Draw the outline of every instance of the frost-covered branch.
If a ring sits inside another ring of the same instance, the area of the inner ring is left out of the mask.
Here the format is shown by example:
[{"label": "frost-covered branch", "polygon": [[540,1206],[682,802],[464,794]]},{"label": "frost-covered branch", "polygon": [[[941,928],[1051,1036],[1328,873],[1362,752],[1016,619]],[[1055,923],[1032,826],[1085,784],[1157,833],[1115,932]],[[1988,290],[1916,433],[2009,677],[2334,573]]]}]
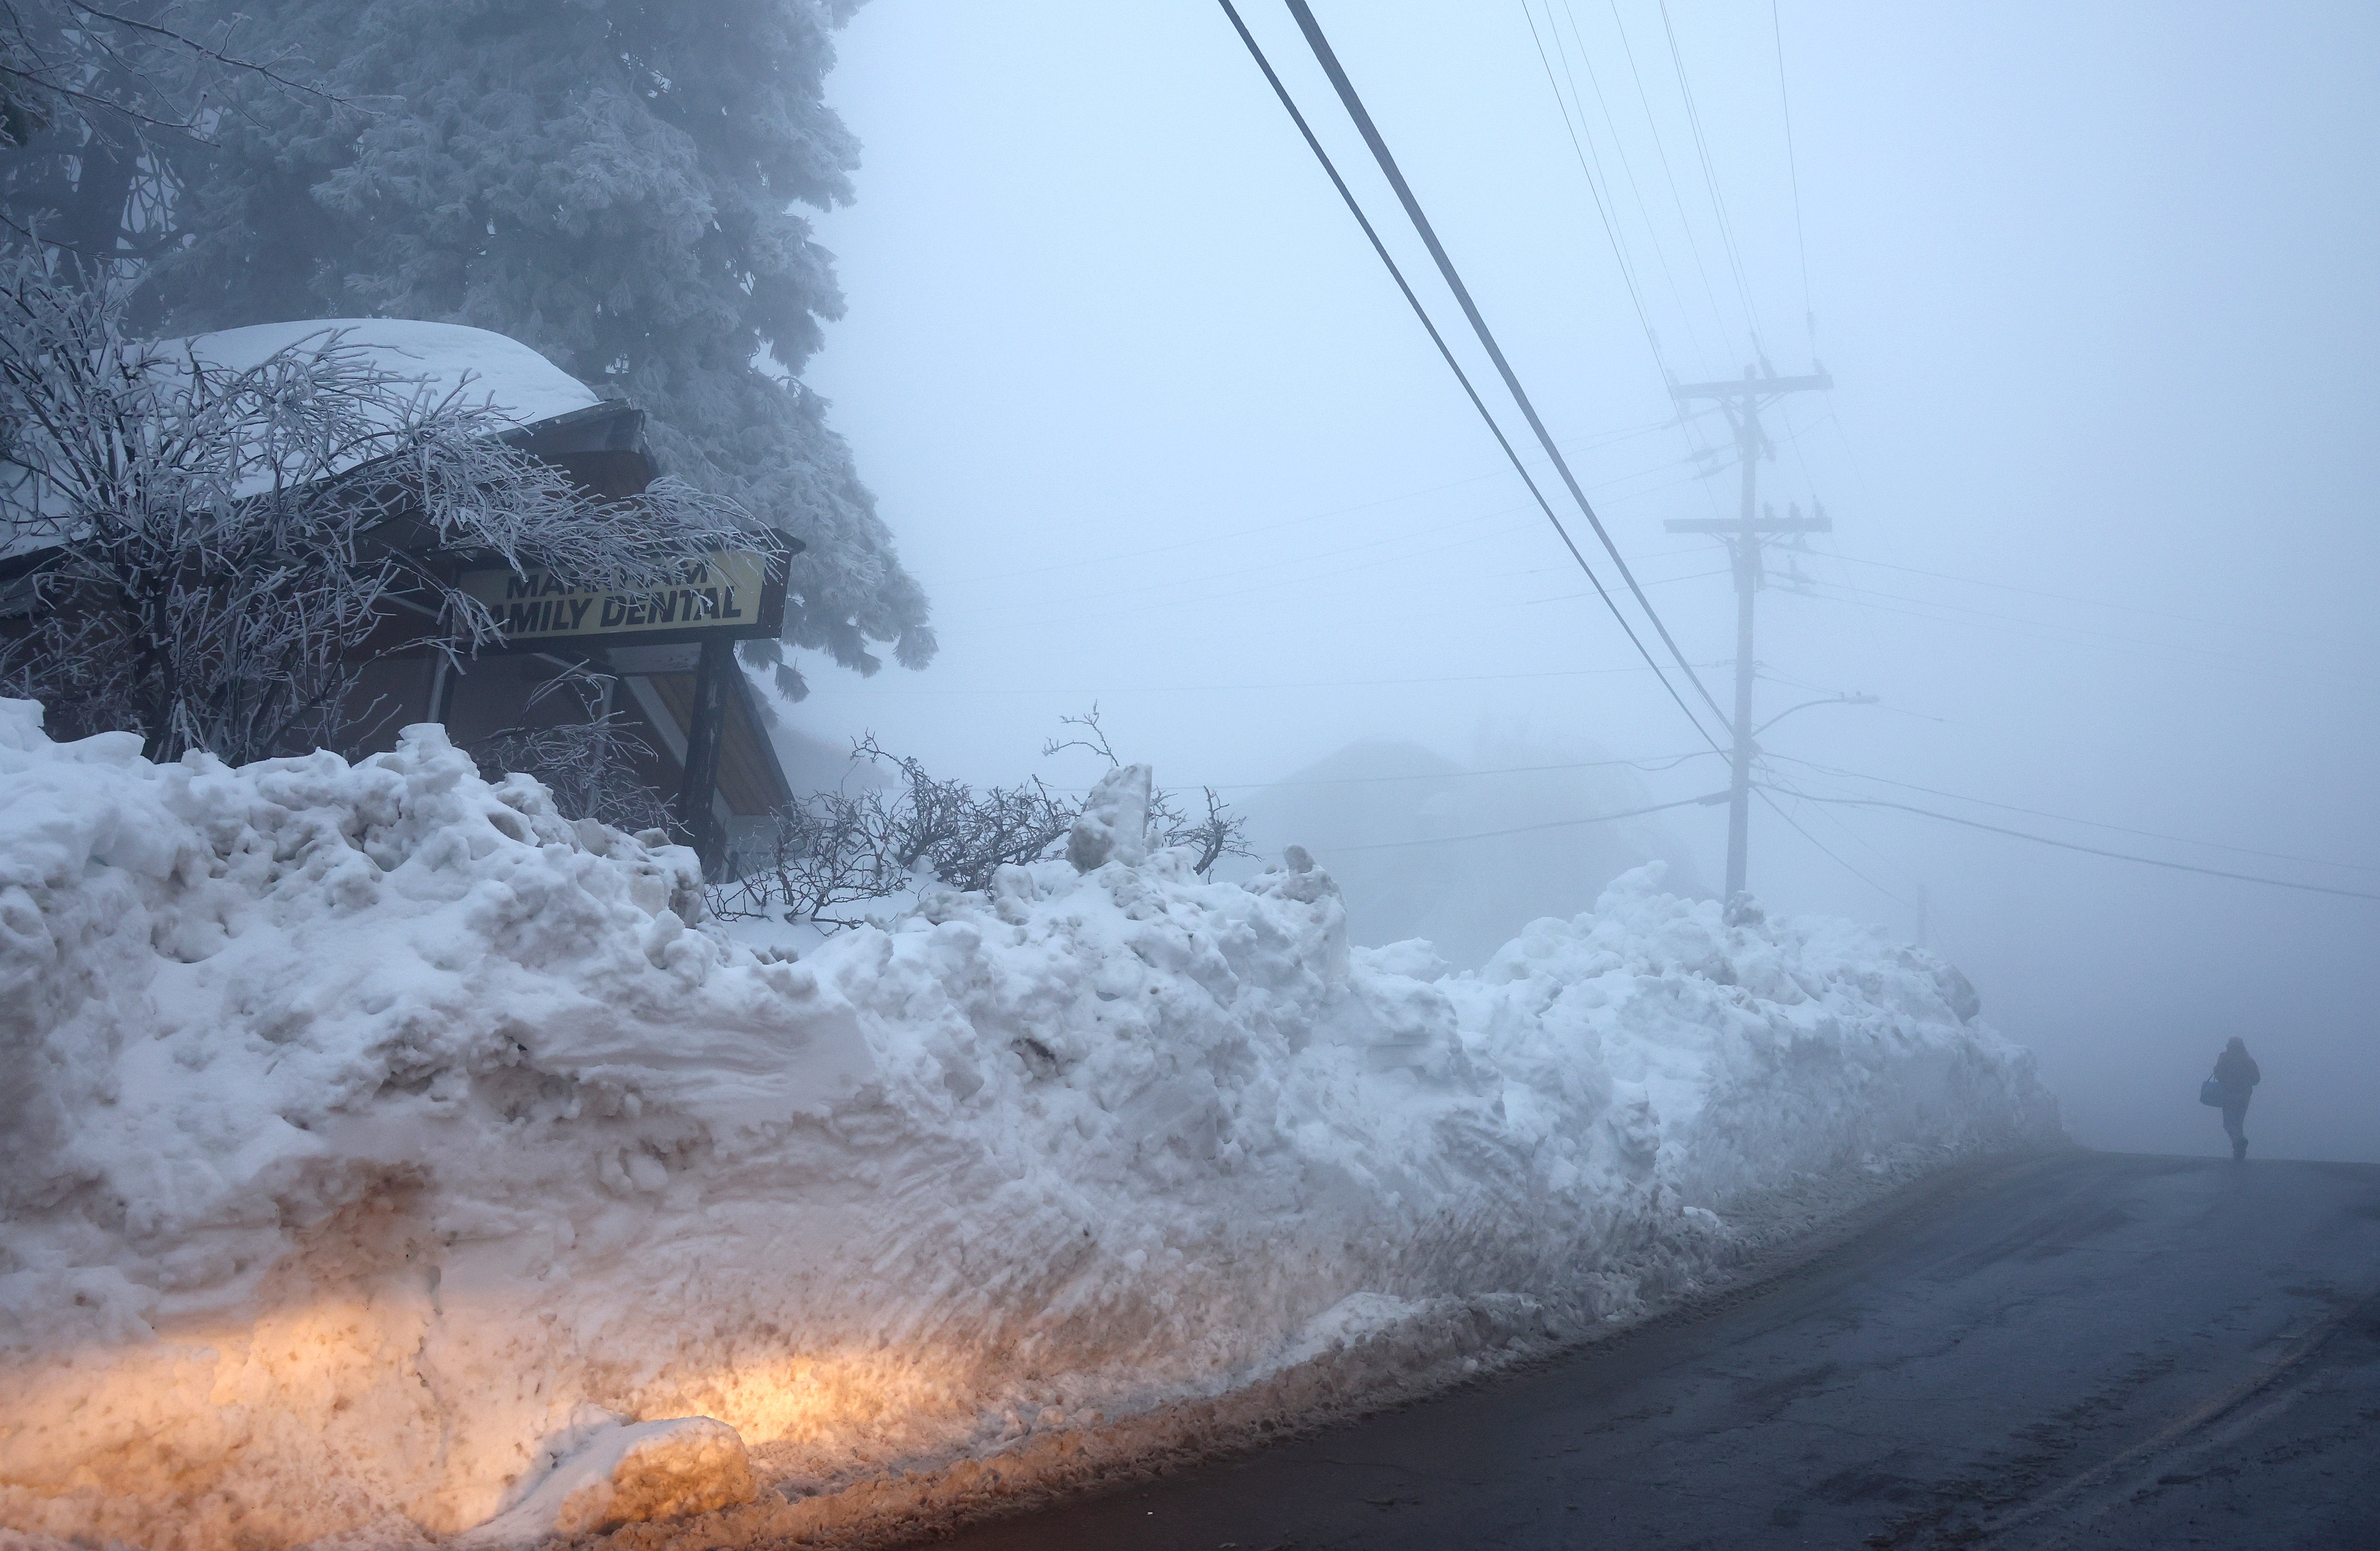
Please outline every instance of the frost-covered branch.
[{"label": "frost-covered branch", "polygon": [[638,777],[638,769],[653,762],[656,751],[619,715],[608,710],[609,692],[617,680],[582,668],[566,671],[541,682],[528,696],[525,710],[533,711],[545,701],[566,693],[577,698],[580,718],[546,725],[521,724],[498,729],[461,746],[491,782],[508,773],[527,774],[547,787],[558,812],[567,818],[589,818],[626,833],[674,829],[677,824],[662,794]]},{"label": "frost-covered branch", "polygon": [[890,788],[820,793],[779,813],[762,854],[748,859],[743,878],[714,891],[712,911],[727,916],[773,914],[830,926],[853,924],[852,908],[896,896],[929,880],[965,889],[985,889],[1000,867],[1040,860],[1064,840],[1081,808],[1037,780],[978,791],[965,783],[934,778],[915,757],[889,754],[870,735],[855,744],[854,757],[895,776]]},{"label": "frost-covered branch", "polygon": [[240,17],[215,22],[209,36],[179,19],[180,6],[155,1],[103,6],[79,0],[6,0],[0,4],[0,128],[10,146],[25,146],[42,129],[62,128],[87,143],[96,140],[120,150],[128,138],[156,130],[203,140],[211,118],[210,90],[225,79],[249,79],[287,93],[328,103],[339,100],[296,74],[296,61],[285,51],[265,57],[247,57],[232,45]]},{"label": "frost-covered branch", "polygon": [[[916,758],[887,752],[871,734],[855,743],[854,757],[894,777],[888,787],[820,793],[780,812],[759,856],[747,855],[742,877],[713,888],[710,908],[721,917],[776,916],[829,927],[858,924],[857,908],[903,894],[930,880],[965,892],[989,889],[1001,867],[1040,861],[1060,852],[1085,810],[1084,800],[1058,793],[1038,779],[978,790],[964,782],[935,778]],[[1172,793],[1156,792],[1149,804],[1148,839],[1154,849],[1184,848],[1193,871],[1204,876],[1224,857],[1253,855],[1244,841],[1245,821],[1207,788],[1204,816],[1192,820]],[[1049,743],[1044,753],[1082,746],[1120,764],[1099,727],[1096,705],[1087,716],[1062,718],[1065,725],[1088,728],[1088,739]]]},{"label": "frost-covered branch", "polygon": [[1111,769],[1119,767],[1123,763],[1101,727],[1101,714],[1095,701],[1087,714],[1080,715],[1061,715],[1061,726],[1080,727],[1085,730],[1077,737],[1063,739],[1046,739],[1040,753],[1046,758],[1070,749],[1082,749],[1106,761]]},{"label": "frost-covered branch", "polygon": [[1232,812],[1211,787],[1201,788],[1205,804],[1205,815],[1193,821],[1180,810],[1175,793],[1160,791],[1153,795],[1150,806],[1151,827],[1160,846],[1196,848],[1192,870],[1204,876],[1225,856],[1247,858],[1257,854],[1245,842],[1245,818]]}]

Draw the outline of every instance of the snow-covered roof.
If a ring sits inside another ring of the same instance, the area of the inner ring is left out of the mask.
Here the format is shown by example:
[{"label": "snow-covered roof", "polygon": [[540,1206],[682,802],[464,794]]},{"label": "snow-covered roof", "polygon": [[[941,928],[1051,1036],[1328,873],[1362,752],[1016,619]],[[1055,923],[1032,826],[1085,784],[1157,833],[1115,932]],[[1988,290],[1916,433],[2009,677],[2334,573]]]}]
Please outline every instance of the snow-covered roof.
[{"label": "snow-covered roof", "polygon": [[172,359],[192,353],[208,364],[242,371],[295,344],[338,335],[343,345],[363,348],[376,366],[438,394],[463,385],[469,403],[487,403],[516,424],[529,424],[601,402],[601,397],[526,345],[491,331],[460,325],[382,318],[304,320],[244,327],[158,342],[159,353]]},{"label": "snow-covered roof", "polygon": [[[475,327],[389,318],[335,318],[298,320],[225,330],[138,346],[164,369],[188,374],[189,360],[233,372],[253,369],[278,351],[303,344],[317,348],[333,343],[362,351],[368,362],[393,376],[401,397],[438,401],[458,387],[465,406],[486,406],[516,427],[531,425],[603,402],[599,395],[518,340]],[[44,532],[0,530],[0,562],[43,548],[56,541]],[[271,475],[260,470],[237,488],[237,495],[268,487]]]}]

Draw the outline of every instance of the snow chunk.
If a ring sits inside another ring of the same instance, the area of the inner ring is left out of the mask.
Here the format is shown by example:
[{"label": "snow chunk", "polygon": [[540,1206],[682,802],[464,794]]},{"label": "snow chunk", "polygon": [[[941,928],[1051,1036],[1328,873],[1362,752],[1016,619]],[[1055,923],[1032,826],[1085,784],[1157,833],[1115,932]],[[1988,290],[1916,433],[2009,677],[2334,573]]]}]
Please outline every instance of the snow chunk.
[{"label": "snow chunk", "polygon": [[759,1492],[742,1438],[734,1428],[709,1417],[688,1417],[619,1426],[602,1434],[554,1468],[518,1506],[459,1538],[468,1547],[502,1548],[532,1545],[550,1537],[607,1532],[626,1523],[686,1517],[751,1501]]},{"label": "snow chunk", "polygon": [[1079,873],[1090,873],[1111,861],[1136,866],[1147,858],[1148,816],[1152,785],[1151,766],[1133,763],[1111,770],[1096,783],[1069,837],[1065,856]]}]

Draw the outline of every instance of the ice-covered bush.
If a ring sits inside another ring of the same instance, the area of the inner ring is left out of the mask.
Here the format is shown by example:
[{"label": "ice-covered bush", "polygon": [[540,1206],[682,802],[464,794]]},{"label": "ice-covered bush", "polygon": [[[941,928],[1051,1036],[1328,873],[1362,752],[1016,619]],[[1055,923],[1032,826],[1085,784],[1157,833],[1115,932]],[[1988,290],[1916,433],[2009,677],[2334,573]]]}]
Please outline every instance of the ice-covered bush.
[{"label": "ice-covered bush", "polygon": [[[742,853],[738,876],[712,889],[712,909],[730,918],[763,916],[833,930],[859,923],[871,905],[906,894],[923,881],[964,890],[986,889],[1002,868],[1038,861],[1064,849],[1072,853],[1087,819],[1108,849],[1115,843],[1112,788],[1120,772],[1137,769],[1139,788],[1128,822],[1133,848],[1186,848],[1192,872],[1204,876],[1222,857],[1252,855],[1243,843],[1244,821],[1209,788],[1203,791],[1204,814],[1193,817],[1178,795],[1151,788],[1146,766],[1124,767],[1099,732],[1096,706],[1087,716],[1064,720],[1087,727],[1111,770],[1099,788],[1080,800],[1054,790],[1038,778],[979,789],[961,780],[936,778],[917,758],[888,753],[870,734],[855,744],[854,761],[891,774],[884,785],[815,793],[777,812],[759,844]],[[1051,743],[1044,755],[1073,745]]]},{"label": "ice-covered bush", "polygon": [[49,257],[26,251],[0,263],[0,554],[38,561],[17,603],[30,605],[27,629],[0,637],[0,685],[40,697],[75,731],[134,730],[154,758],[201,748],[235,763],[345,743],[363,666],[375,656],[426,650],[467,654],[499,641],[494,616],[455,580],[461,559],[543,568],[571,585],[631,585],[661,575],[687,553],[733,542],[752,527],[733,506],[665,480],[630,498],[594,500],[561,470],[502,439],[516,422],[464,379],[437,388],[330,324],[251,360],[223,360],[202,339],[155,342],[132,336],[122,294],[64,284]]}]

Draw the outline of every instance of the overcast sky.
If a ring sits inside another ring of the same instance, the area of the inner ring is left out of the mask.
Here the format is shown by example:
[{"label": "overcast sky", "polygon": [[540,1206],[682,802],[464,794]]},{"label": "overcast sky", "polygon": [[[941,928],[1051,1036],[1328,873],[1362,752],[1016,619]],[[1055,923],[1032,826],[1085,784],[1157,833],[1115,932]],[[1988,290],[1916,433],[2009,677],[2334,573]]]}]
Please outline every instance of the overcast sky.
[{"label": "overcast sky", "polygon": [[[2380,537],[2372,489],[2380,237],[2380,11],[2358,5],[2022,4],[1959,7],[1782,0],[1791,148],[1767,0],[1670,0],[1700,146],[1656,0],[1316,0],[1317,12],[1535,399],[1690,657],[1716,665],[1732,653],[1733,605],[1716,543],[1664,533],[1661,519],[1731,510],[1733,471],[1696,478],[1717,428],[1674,423],[1663,380],[1739,374],[1759,338],[1780,373],[1824,362],[1840,385],[1774,413],[1764,498],[1825,506],[1836,532],[1773,564],[1760,604],[1763,716],[1836,690],[1875,693],[1879,705],[1803,710],[1765,739],[1777,777],[1810,793],[1889,799],[2085,845],[2380,894],[2380,828],[2371,816]],[[1265,783],[1365,737],[1409,739],[1459,761],[1514,746],[1675,756],[1700,741],[1582,584],[1211,2],[875,0],[848,29],[830,96],[867,146],[856,206],[820,220],[850,302],[811,372],[936,609],[940,661],[866,680],[820,664],[797,724],[836,740],[863,730],[970,777],[1087,780],[1088,765],[1038,757],[1058,717],[1099,701],[1120,747],[1174,785]],[[2380,905],[2097,860],[1894,812],[1782,800],[1831,858],[1756,808],[1751,885],[1773,910],[1851,914],[1911,937],[1923,888],[1929,942],[1970,971],[1996,1024],[2038,1052],[2080,1137],[2096,1145],[2217,1153],[2222,1136],[2194,1091],[2225,1035],[2242,1034],[2268,1073],[2247,1128],[2262,1152],[2380,1158],[2380,1027],[2371,989]],[[1279,4],[1247,0],[1248,18],[1417,284],[1430,267]],[[1684,808],[1663,822],[1695,877],[1721,876],[1724,810]],[[1610,197],[1623,272],[1565,124],[1572,86]],[[1696,796],[1725,780],[1710,758],[1643,776],[1655,799]],[[1462,321],[1433,279],[1421,293],[1451,334]]]}]

